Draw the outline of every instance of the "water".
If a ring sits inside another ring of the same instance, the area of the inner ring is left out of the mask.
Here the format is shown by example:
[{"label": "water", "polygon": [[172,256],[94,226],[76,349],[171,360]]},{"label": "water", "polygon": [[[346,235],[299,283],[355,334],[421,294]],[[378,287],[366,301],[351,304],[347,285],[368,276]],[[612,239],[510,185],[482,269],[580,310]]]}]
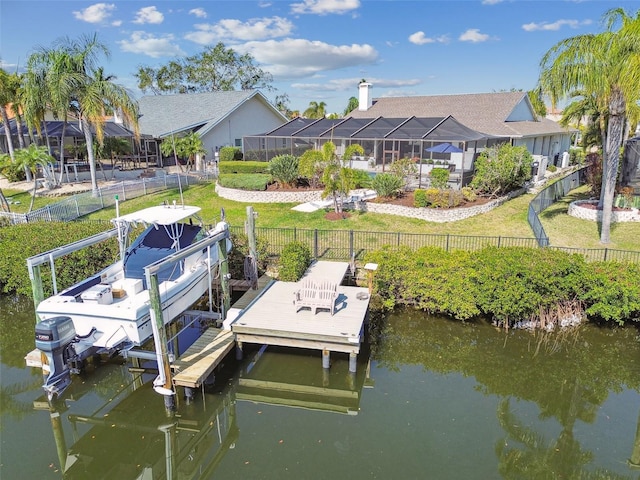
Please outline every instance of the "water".
[{"label": "water", "polygon": [[167,415],[162,399],[148,387],[153,375],[133,375],[118,357],[74,381],[64,401],[52,406],[42,396],[40,373],[24,366],[24,355],[33,348],[33,310],[29,300],[0,297],[1,410],[0,437],[0,479],[149,479],[153,478],[208,479],[306,479],[339,478],[365,479],[554,478],[638,478],[640,472],[627,465],[628,458],[640,458],[640,340],[636,329],[607,330],[590,327],[558,337],[499,331],[487,325],[463,324],[404,311],[371,328],[370,351],[360,355],[357,374],[349,374],[347,356],[333,353],[331,371],[322,371],[319,352],[280,349],[250,350],[241,363],[229,357],[213,384],[190,405],[181,399],[176,415]]}]

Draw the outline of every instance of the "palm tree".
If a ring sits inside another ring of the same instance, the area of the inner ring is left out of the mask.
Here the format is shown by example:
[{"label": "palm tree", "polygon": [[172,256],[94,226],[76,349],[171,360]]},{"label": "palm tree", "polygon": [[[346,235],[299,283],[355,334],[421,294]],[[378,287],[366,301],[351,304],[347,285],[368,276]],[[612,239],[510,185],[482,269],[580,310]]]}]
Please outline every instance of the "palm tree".
[{"label": "palm tree", "polygon": [[574,90],[582,90],[589,95],[596,95],[599,107],[606,106],[608,110],[608,126],[602,137],[603,153],[603,174],[601,200],[603,210],[600,241],[604,244],[610,243],[610,230],[613,202],[619,163],[619,150],[622,143],[627,107],[640,99],[640,9],[633,18],[621,8],[615,8],[606,12],[603,18],[606,25],[606,31],[598,34],[581,35],[563,40],[554,45],[543,57],[541,61],[542,70],[539,81],[540,88],[551,97],[554,107],[558,100]]},{"label": "palm tree", "polygon": [[[197,155],[201,155],[206,153],[206,150],[203,145],[200,135],[194,132],[191,132],[178,140],[176,147],[180,155],[187,158],[187,171],[189,171]],[[202,165],[196,165],[196,170],[203,170]]]},{"label": "palm tree", "polygon": [[79,40],[72,40],[66,37],[56,41],[56,48],[37,52],[34,57],[30,58],[29,65],[35,72],[43,72],[46,77],[45,84],[53,107],[58,108],[63,104],[68,105],[64,112],[73,111],[79,118],[87,146],[87,154],[90,170],[93,194],[97,195],[96,161],[93,146],[93,127],[97,140],[102,144],[105,113],[111,110],[118,110],[128,125],[132,127],[137,137],[138,133],[138,105],[124,87],[113,83],[115,76],[104,76],[104,70],[97,65],[98,56],[103,55],[108,58],[110,53],[107,47],[94,36],[81,36]]},{"label": "palm tree", "polygon": [[346,117],[350,113],[355,110],[359,107],[359,102],[358,98],[352,96],[352,97],[349,98],[347,107],[345,109],[342,115]]},{"label": "palm tree", "polygon": [[8,114],[6,108],[11,102],[11,100],[14,96],[12,92],[13,86],[10,75],[3,69],[0,69],[0,118],[2,121],[7,143],[8,153],[12,160],[14,159],[14,152],[13,141],[11,135]]},{"label": "palm tree", "polygon": [[303,116],[304,118],[319,119],[324,118],[326,114],[326,102],[319,102],[311,101],[308,108],[304,111]]},{"label": "palm tree", "polygon": [[29,145],[29,147],[16,150],[15,155],[15,160],[17,164],[32,174],[33,180],[33,189],[29,208],[29,212],[31,212],[33,208],[37,187],[37,173],[38,167],[42,167],[46,179],[48,179],[48,164],[54,161],[53,157],[49,155],[46,147],[37,145],[33,143]]}]

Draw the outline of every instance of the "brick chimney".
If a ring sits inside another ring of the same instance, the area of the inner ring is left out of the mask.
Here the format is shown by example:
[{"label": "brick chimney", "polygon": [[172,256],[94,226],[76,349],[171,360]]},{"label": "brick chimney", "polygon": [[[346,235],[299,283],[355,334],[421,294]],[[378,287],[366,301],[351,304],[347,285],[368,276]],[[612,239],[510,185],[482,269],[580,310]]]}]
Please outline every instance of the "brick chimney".
[{"label": "brick chimney", "polygon": [[372,101],[371,92],[372,84],[367,82],[363,82],[359,84],[359,104],[358,111],[367,111],[372,105]]}]

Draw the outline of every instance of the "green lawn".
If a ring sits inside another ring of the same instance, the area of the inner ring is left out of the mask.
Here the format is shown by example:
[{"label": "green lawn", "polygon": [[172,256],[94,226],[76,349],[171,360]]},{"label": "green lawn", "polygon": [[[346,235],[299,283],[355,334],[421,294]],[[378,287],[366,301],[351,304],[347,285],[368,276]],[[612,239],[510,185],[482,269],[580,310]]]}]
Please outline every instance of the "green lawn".
[{"label": "green lawn", "polygon": [[[309,213],[292,211],[293,204],[252,204],[257,214],[256,227],[293,227],[309,229],[329,230],[333,229],[456,235],[515,237],[532,238],[533,234],[527,222],[527,209],[533,195],[522,195],[485,214],[457,222],[439,224],[390,215],[353,212],[350,218],[338,221],[324,220],[324,211]],[[567,216],[568,203],[577,193],[572,193],[566,200],[558,203],[546,210],[541,216],[544,227],[551,239],[551,245],[578,248],[601,248],[597,224]],[[232,226],[242,226],[246,218],[246,208],[249,204],[231,201],[219,197],[214,190],[214,185],[192,186],[184,192],[184,203],[202,207],[202,218],[208,223],[213,223],[220,219],[220,209],[224,208],[227,219]],[[638,250],[638,239],[640,235],[640,223],[614,225],[612,232],[612,243],[607,247],[629,250]],[[179,193],[175,189],[123,202],[120,207],[123,214],[166,201],[180,200]],[[109,219],[115,216],[114,209],[110,208],[90,215],[90,219]]]},{"label": "green lawn", "polygon": [[[28,212],[31,200],[31,192],[11,189],[3,189],[3,194],[10,203],[11,211],[15,213],[26,213]],[[35,210],[43,207],[49,204],[59,201],[61,197],[37,196],[35,197],[33,209]],[[19,204],[13,203],[17,201]]]}]

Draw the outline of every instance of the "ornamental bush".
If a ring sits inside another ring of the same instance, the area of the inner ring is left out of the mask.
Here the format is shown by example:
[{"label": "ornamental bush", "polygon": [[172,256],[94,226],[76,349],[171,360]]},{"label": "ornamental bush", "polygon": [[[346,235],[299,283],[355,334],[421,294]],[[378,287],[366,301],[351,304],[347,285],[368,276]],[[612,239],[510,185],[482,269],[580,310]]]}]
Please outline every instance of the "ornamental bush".
[{"label": "ornamental bush", "polygon": [[219,154],[219,162],[230,161],[240,161],[243,159],[243,155],[241,149],[237,147],[225,146],[220,149]]},{"label": "ornamental bush", "polygon": [[262,191],[266,190],[268,184],[271,183],[272,179],[271,175],[267,174],[220,174],[218,178],[218,185],[225,187],[243,190]]},{"label": "ornamental bush", "polygon": [[488,148],[481,153],[475,162],[475,171],[471,186],[476,190],[484,194],[495,196],[503,195],[520,187],[531,177],[531,166],[533,158],[525,146],[511,146],[508,142]]},{"label": "ornamental bush", "polygon": [[450,175],[449,169],[444,168],[433,168],[429,175],[431,179],[431,184],[434,188],[443,189],[447,188]]},{"label": "ornamental bush", "polygon": [[268,174],[269,164],[268,162],[252,161],[221,161],[218,166],[220,174],[229,174],[233,173],[244,174]]},{"label": "ornamental bush", "polygon": [[269,163],[269,172],[276,181],[282,186],[291,186],[295,185],[299,177],[298,167],[299,163],[298,158],[289,154],[275,156]]},{"label": "ornamental bush", "polygon": [[311,263],[312,256],[309,247],[305,244],[299,241],[295,241],[288,244],[284,247],[280,257],[280,261],[278,278],[282,281],[296,282],[301,278]]},{"label": "ornamental bush", "polygon": [[393,174],[381,173],[374,177],[371,182],[371,188],[376,191],[377,195],[384,198],[394,198],[400,195],[403,188],[403,179]]}]

